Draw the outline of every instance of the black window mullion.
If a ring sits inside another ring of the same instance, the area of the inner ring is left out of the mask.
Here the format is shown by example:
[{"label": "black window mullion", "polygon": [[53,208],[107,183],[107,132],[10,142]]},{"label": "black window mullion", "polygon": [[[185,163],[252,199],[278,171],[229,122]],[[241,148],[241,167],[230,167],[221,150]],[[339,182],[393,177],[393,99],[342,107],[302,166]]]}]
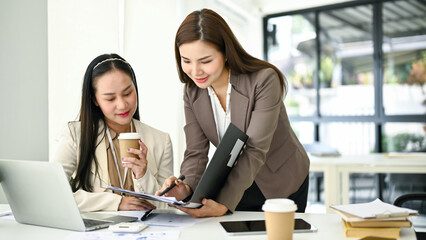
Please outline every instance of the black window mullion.
[{"label": "black window mullion", "polygon": [[316,42],[316,62],[314,78],[314,82],[316,97],[316,106],[315,117],[317,120],[315,124],[314,125],[315,130],[314,131],[314,137],[315,141],[320,141],[321,137],[319,133],[320,124],[319,123],[320,118],[321,120],[320,103],[320,95],[319,88],[320,90],[319,78],[319,74],[321,67],[320,63],[321,51],[321,46],[320,33],[321,35],[319,16],[319,11],[315,11],[315,25],[316,39],[315,44]]},{"label": "black window mullion", "polygon": [[382,26],[383,22],[382,15],[382,6],[383,6],[381,2],[376,2],[378,3],[373,4],[373,44],[374,51],[373,55],[374,61],[374,76],[375,108],[375,119],[376,117],[375,126],[375,152],[383,152],[382,143],[382,129],[384,112],[383,105],[383,52],[382,48],[383,40],[383,30]]},{"label": "black window mullion", "polygon": [[267,17],[264,17],[263,20],[263,50],[264,60],[267,61],[268,61],[268,28],[268,20],[271,18]]}]

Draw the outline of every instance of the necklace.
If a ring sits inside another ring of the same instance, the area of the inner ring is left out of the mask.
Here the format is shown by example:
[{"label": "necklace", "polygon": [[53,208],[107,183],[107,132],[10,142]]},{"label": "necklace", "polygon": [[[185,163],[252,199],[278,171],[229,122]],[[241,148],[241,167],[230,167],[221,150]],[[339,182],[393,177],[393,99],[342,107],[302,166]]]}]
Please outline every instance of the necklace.
[{"label": "necklace", "polygon": [[[124,173],[124,178],[122,179],[118,164],[116,153],[114,147],[109,129],[109,128],[106,124],[106,131],[110,145],[110,146],[114,160],[114,161],[118,175],[119,180],[121,188],[124,189],[124,185],[127,177],[128,168],[126,167],[125,166]],[[131,120],[130,125],[131,132],[133,132],[133,127],[132,122]],[[121,195],[124,195],[122,192]]]}]

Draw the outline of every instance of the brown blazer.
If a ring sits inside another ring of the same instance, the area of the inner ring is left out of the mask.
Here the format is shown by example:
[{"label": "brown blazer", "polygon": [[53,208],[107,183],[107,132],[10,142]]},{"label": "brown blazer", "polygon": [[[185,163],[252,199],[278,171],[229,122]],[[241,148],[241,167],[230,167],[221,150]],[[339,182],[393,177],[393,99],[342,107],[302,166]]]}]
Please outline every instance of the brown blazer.
[{"label": "brown blazer", "polygon": [[[230,80],[232,87],[230,99],[231,122],[246,133],[249,137],[247,144],[230,174],[216,201],[225,205],[229,210],[234,211],[245,191],[255,181],[265,198],[287,197],[297,191],[309,173],[309,159],[303,147],[298,140],[290,125],[282,99],[281,87],[277,73],[269,68],[250,74],[231,75]],[[181,168],[181,173],[186,176],[185,183],[195,189],[205,169],[208,159],[209,141],[218,146],[217,131],[209,95],[207,89],[202,89],[195,86],[190,87],[186,86],[184,90],[184,104],[186,124],[184,128],[187,146]]]}]

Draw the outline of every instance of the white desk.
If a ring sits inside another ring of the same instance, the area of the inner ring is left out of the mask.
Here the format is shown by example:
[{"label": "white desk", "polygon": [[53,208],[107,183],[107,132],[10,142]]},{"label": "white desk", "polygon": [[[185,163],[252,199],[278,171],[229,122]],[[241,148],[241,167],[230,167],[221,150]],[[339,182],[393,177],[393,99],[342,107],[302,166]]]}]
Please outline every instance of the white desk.
[{"label": "white desk", "polygon": [[426,154],[409,156],[398,156],[388,157],[382,154],[370,154],[368,155],[343,155],[339,157],[320,157],[310,156],[311,163],[310,167],[310,171],[324,172],[324,182],[325,204],[327,208],[327,212],[330,212],[329,206],[339,204],[349,204],[349,173],[422,173],[426,174]]},{"label": "white desk", "polygon": [[[180,235],[179,239],[186,240],[196,239],[209,240],[225,239],[240,240],[267,240],[267,235],[237,236],[228,236],[219,224],[219,221],[246,220],[255,220],[264,219],[264,212],[235,212],[234,214],[216,218],[212,218],[187,228],[180,229]],[[72,231],[63,230],[51,228],[20,224],[13,220],[0,219],[0,238],[3,240],[23,240],[32,239],[55,240],[66,239],[67,236],[73,233]],[[346,239],[343,232],[343,228],[341,218],[336,214],[310,214],[306,213],[302,214],[297,213],[296,217],[304,219],[318,228],[318,231],[313,233],[300,233],[294,234],[294,240],[309,240],[313,239],[318,240],[332,240]],[[413,228],[401,228],[401,240],[407,240],[416,239]],[[143,231],[150,232],[163,231],[171,228],[157,227],[150,227]],[[8,207],[8,205],[0,204],[0,211]],[[105,229],[98,231],[109,231]]]}]

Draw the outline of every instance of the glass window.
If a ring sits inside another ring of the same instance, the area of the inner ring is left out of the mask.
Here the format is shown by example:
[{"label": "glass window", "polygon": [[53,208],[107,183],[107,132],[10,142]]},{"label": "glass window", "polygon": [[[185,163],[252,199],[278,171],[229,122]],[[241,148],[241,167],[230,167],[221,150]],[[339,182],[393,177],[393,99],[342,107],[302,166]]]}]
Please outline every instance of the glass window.
[{"label": "glass window", "polygon": [[374,87],[372,25],[372,5],[364,5],[362,6],[325,11],[321,12],[319,16],[321,48],[319,83],[320,89],[320,114],[326,116],[339,116],[374,115]]},{"label": "glass window", "polygon": [[364,203],[368,202],[373,201],[377,198],[377,187],[378,175],[373,173],[350,173],[349,176],[350,179],[349,200],[351,204],[358,203]]},{"label": "glass window", "polygon": [[385,114],[390,115],[415,114],[426,114],[426,25],[426,9],[425,5],[417,1],[405,1],[385,2],[383,5],[383,36],[384,70],[383,98]]},{"label": "glass window", "polygon": [[329,123],[325,123],[320,125],[320,141],[323,143],[333,147],[337,149],[342,154],[355,155],[360,154],[368,154],[374,151],[375,140],[374,131],[374,123],[352,122],[331,122]]},{"label": "glass window", "polygon": [[[422,0],[379,0],[375,1],[352,1],[329,6],[298,11],[280,15],[266,16],[267,24],[265,31],[266,47],[265,52],[268,60],[282,70],[287,78],[289,85],[288,95],[284,101],[294,130],[301,142],[308,144],[317,139],[322,144],[336,149],[343,155],[363,155],[375,152],[426,152],[426,6]],[[405,189],[413,190],[424,189],[425,184],[419,187],[411,184],[407,187],[405,177],[414,179],[415,175],[402,174],[401,186],[396,186],[392,179],[399,174],[351,173],[350,178],[350,203],[370,201],[378,197],[382,197],[391,203],[394,197]],[[314,184],[310,186],[308,208],[315,213],[318,203],[322,202],[322,175],[312,171],[309,176]],[[422,178],[417,182],[424,182],[425,174],[418,174]],[[316,125],[320,128],[316,132]]]},{"label": "glass window", "polygon": [[314,20],[314,13],[309,14],[288,16],[273,18],[268,20],[268,35],[267,39],[268,49],[268,61],[278,67],[286,77],[289,86],[287,95],[284,101],[288,112],[288,116],[312,116],[316,111],[316,95],[314,87],[315,56],[316,48],[315,44],[316,38],[315,29],[313,24]]},{"label": "glass window", "polygon": [[314,141],[314,124],[311,122],[291,122],[291,125],[293,130],[301,143],[313,143]]},{"label": "glass window", "polygon": [[383,152],[426,152],[426,124],[416,123],[388,123],[384,125],[384,129],[382,138]]}]

